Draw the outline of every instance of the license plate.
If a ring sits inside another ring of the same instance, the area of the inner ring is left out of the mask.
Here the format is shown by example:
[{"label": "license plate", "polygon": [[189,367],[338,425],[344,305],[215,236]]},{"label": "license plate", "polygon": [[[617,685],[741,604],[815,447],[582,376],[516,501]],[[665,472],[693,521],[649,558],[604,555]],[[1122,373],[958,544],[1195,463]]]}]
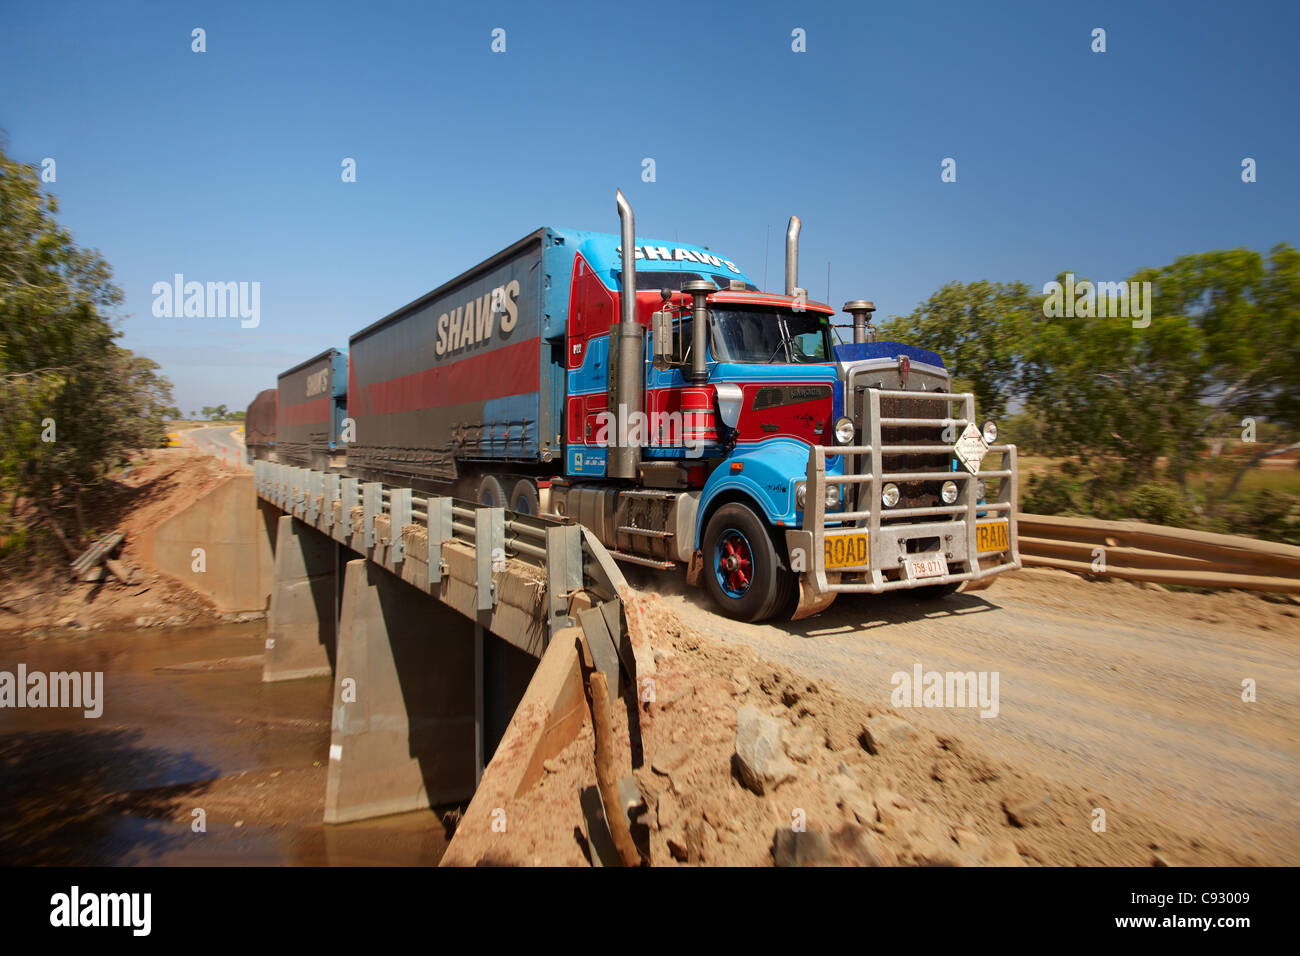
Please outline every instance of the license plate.
[{"label": "license plate", "polygon": [[909,575],[912,579],[928,578],[941,576],[948,573],[946,559],[942,556],[930,558],[916,558],[908,559]]},{"label": "license plate", "polygon": [[993,551],[1006,551],[1009,547],[1008,524],[1005,520],[994,523],[982,524],[977,524],[977,551],[981,553]]},{"label": "license plate", "polygon": [[824,540],[824,566],[828,569],[839,569],[855,567],[866,567],[869,563],[869,534],[864,533],[831,536],[827,535]]}]

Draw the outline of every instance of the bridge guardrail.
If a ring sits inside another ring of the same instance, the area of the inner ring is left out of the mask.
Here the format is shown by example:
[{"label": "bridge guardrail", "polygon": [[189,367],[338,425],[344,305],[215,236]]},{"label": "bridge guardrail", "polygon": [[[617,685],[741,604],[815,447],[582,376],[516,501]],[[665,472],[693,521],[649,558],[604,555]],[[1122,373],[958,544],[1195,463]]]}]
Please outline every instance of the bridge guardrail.
[{"label": "bridge guardrail", "polygon": [[1139,581],[1195,587],[1228,588],[1300,594],[1300,547],[1238,536],[1161,526],[1137,522],[1026,514],[1019,515],[1019,545],[1024,564]]},{"label": "bridge guardrail", "polygon": [[[608,550],[585,528],[538,516],[521,515],[446,496],[416,495],[412,489],[289,465],[259,460],[254,462],[254,490],[259,497],[368,557],[429,593],[437,595],[447,568],[444,560],[436,560],[445,542],[457,541],[474,549],[474,604],[479,612],[491,611],[499,602],[494,575],[507,559],[524,563],[543,572],[547,637],[565,627],[582,626],[589,636],[594,628],[602,648],[606,640],[615,663],[608,676],[611,687],[618,686],[617,658],[630,665],[622,638],[620,589],[627,585]],[[413,543],[427,571],[415,581],[402,566]],[[583,591],[595,617],[579,609],[571,613],[570,596]],[[409,536],[410,528],[424,534]],[[468,614],[476,608],[461,607]]]}]

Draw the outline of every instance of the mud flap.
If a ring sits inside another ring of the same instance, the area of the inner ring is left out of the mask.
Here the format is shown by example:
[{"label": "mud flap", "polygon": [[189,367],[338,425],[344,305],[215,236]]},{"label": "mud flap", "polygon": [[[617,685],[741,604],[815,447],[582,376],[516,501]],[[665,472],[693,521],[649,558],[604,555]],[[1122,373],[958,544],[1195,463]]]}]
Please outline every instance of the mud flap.
[{"label": "mud flap", "polygon": [[698,588],[703,586],[703,558],[702,551],[698,549],[692,553],[687,569],[686,578],[688,585]]},{"label": "mud flap", "polygon": [[984,590],[992,586],[992,585],[999,575],[995,574],[980,578],[973,579],[969,579],[963,582],[959,590],[962,593]]},{"label": "mud flap", "polygon": [[[814,615],[826,609],[835,600],[836,592],[832,591],[819,592],[815,590],[807,574],[800,576],[798,581],[799,597],[797,606],[790,619],[799,620]],[[839,574],[827,573],[827,579],[832,583],[838,582]]]}]

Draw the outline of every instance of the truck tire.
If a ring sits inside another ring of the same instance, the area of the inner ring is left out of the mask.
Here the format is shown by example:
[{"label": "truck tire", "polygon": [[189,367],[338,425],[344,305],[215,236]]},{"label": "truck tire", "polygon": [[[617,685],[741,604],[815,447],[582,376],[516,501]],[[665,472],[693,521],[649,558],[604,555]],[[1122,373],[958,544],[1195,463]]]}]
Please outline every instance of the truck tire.
[{"label": "truck tire", "polygon": [[704,564],[703,575],[707,589],[724,614],[733,619],[752,622],[767,619],[787,604],[796,582],[767,527],[750,508],[738,503],[730,503],[723,506],[709,519],[702,542]]},{"label": "truck tire", "polygon": [[524,478],[515,483],[510,495],[508,508],[519,514],[537,516],[540,512],[540,502],[537,488],[532,479]]},{"label": "truck tire", "polygon": [[507,507],[507,501],[505,493],[500,482],[494,475],[484,475],[481,480],[478,487],[477,500],[481,507],[502,508]]}]

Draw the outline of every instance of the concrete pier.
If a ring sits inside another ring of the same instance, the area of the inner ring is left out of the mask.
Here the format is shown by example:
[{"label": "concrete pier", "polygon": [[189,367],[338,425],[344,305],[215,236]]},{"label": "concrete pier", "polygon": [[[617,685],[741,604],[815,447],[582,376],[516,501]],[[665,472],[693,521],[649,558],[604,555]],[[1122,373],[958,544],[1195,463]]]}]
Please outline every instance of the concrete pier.
[{"label": "concrete pier", "polygon": [[474,792],[476,780],[476,701],[474,624],[439,601],[406,584],[377,565],[360,559],[348,562],[344,574],[334,687],[333,718],[324,822],[338,823],[467,800]]},{"label": "concrete pier", "polygon": [[341,548],[333,540],[288,514],[278,518],[275,553],[275,571],[267,622],[266,652],[263,671],[263,682],[270,682],[328,675],[333,672],[335,660],[336,594],[336,549]]}]

